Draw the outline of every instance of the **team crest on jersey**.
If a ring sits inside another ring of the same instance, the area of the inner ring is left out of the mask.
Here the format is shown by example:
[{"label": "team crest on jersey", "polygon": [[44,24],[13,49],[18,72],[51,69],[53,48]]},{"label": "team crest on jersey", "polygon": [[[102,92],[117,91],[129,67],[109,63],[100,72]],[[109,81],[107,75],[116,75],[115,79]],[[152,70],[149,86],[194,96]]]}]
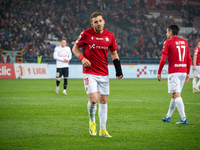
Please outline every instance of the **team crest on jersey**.
[{"label": "team crest on jersey", "polygon": [[109,42],[109,38],[108,37],[104,38],[107,39],[105,40]]},{"label": "team crest on jersey", "polygon": [[91,37],[92,41],[94,38],[95,37]]}]

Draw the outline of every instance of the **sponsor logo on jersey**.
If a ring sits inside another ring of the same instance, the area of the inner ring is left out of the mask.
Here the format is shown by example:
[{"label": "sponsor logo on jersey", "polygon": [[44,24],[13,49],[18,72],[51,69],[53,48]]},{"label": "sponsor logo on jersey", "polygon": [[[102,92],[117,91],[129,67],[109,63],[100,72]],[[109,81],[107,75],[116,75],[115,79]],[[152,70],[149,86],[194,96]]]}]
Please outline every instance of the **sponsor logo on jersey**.
[{"label": "sponsor logo on jersey", "polygon": [[89,49],[96,49],[94,48],[101,49],[108,49],[108,47],[104,46],[95,46],[95,44],[91,45],[89,45]]},{"label": "sponsor logo on jersey", "polygon": [[175,67],[186,67],[188,65],[184,64],[175,64]]},{"label": "sponsor logo on jersey", "polygon": [[95,48],[95,44],[91,45],[89,45],[89,49],[91,49]]},{"label": "sponsor logo on jersey", "polygon": [[108,49],[108,47],[104,46],[96,46],[97,49]]}]

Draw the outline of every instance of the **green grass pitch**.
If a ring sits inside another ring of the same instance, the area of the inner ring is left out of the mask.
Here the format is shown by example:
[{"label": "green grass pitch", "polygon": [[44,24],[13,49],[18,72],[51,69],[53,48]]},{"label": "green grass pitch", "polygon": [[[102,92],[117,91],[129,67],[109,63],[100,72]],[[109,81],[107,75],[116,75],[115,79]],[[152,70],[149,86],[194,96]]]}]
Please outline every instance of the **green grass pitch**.
[{"label": "green grass pitch", "polygon": [[[67,92],[68,96],[62,95],[63,79],[61,82],[60,94],[55,94],[56,79],[13,80],[2,80],[0,82],[0,149],[4,150],[15,149],[40,149],[48,150],[63,149],[92,150],[97,149],[108,150],[135,149],[139,150],[148,149],[172,149],[176,150],[181,149],[187,149],[196,150],[200,149],[200,93],[192,93],[192,79],[185,85],[182,91],[182,97],[185,105],[185,109],[189,125],[176,125],[175,123],[179,121],[180,117],[177,109],[175,110],[170,123],[165,123],[160,120],[166,115],[170,101],[171,95],[167,93],[167,79],[162,79],[161,83],[154,79],[126,79],[118,80],[114,79],[110,80],[110,94],[108,98],[108,114],[107,129],[112,138],[99,137],[98,135],[94,137],[90,136],[88,129],[89,119],[87,109],[88,98],[85,92],[82,79],[69,79]],[[96,115],[97,131],[99,131],[99,120],[97,111]]]}]

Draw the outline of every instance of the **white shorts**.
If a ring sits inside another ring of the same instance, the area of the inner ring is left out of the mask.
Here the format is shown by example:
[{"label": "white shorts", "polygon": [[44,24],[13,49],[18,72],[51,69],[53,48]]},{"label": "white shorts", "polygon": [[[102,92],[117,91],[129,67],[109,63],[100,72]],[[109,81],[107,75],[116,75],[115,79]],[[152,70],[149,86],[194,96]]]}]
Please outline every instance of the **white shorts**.
[{"label": "white shorts", "polygon": [[109,76],[100,76],[88,74],[83,74],[84,80],[85,89],[87,94],[93,93],[96,92],[100,93],[102,95],[109,95],[110,90],[109,89]]},{"label": "white shorts", "polygon": [[174,93],[178,92],[176,93],[181,93],[183,86],[185,82],[186,77],[186,73],[171,73],[173,74],[168,74],[168,93]]},{"label": "white shorts", "polygon": [[196,66],[195,70],[193,70],[193,77],[195,77],[200,78],[200,66]]}]

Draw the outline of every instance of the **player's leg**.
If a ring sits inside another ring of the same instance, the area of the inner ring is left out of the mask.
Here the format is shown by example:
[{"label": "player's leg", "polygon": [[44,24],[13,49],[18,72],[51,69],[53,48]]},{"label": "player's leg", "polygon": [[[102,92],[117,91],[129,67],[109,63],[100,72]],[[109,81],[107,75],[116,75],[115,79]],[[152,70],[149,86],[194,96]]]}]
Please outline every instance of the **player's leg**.
[{"label": "player's leg", "polygon": [[196,86],[199,90],[200,83],[200,79],[199,79],[196,85]]},{"label": "player's leg", "polygon": [[173,82],[176,84],[175,94],[174,92],[173,96],[175,100],[176,105],[179,113],[181,117],[181,121],[176,123],[179,124],[188,124],[187,121],[186,117],[184,104],[181,96],[181,92],[185,82],[186,74],[184,73],[181,74],[176,77],[178,78],[175,78]]},{"label": "player's leg", "polygon": [[96,115],[97,105],[98,98],[97,94],[99,93],[95,92],[93,93],[88,94],[89,100],[87,105],[89,117],[89,133],[94,136],[97,134],[96,128],[95,113]]},{"label": "player's leg", "polygon": [[57,68],[56,77],[57,78],[56,83],[56,91],[55,91],[57,95],[59,92],[59,87],[61,79],[62,73],[61,75],[62,71],[61,73],[61,68]]},{"label": "player's leg", "polygon": [[[194,70],[195,72],[196,79],[197,81],[199,77],[200,78],[200,66],[196,66],[196,69]],[[200,92],[199,88],[200,84],[200,79],[199,80],[194,88],[195,88],[196,91]]]},{"label": "player's leg", "polygon": [[99,76],[98,82],[99,80],[98,84],[97,89],[99,93],[98,97],[99,103],[99,113],[100,125],[100,129],[99,136],[107,137],[111,137],[107,131],[106,129],[107,115],[108,110],[107,105],[107,97],[109,94],[109,80],[108,76],[101,76],[100,78]]},{"label": "player's leg", "polygon": [[68,82],[67,80],[68,74],[68,68],[63,68],[64,84],[63,85],[63,94],[66,95],[67,95],[66,91]]},{"label": "player's leg", "polygon": [[95,115],[97,108],[98,95],[97,90],[97,83],[95,79],[92,75],[84,74],[84,83],[86,92],[88,95],[89,100],[87,105],[89,117],[89,133],[94,136],[97,134],[96,130]]},{"label": "player's leg", "polygon": [[100,96],[99,101],[99,111],[100,125],[100,129],[99,136],[107,137],[111,137],[106,129],[107,115],[108,110],[107,107],[107,95],[100,95],[99,98]]},{"label": "player's leg", "polygon": [[165,118],[162,119],[162,121],[166,122],[170,122],[171,121],[171,117],[176,107],[175,99],[173,98],[173,94],[171,100],[169,107],[168,112]]},{"label": "player's leg", "polygon": [[193,85],[193,93],[198,92],[198,89],[196,89],[197,85],[197,79],[198,79],[196,74],[196,70],[193,70],[193,83],[192,81]]},{"label": "player's leg", "polygon": [[174,89],[174,85],[172,83],[172,78],[174,75],[173,74],[169,74],[168,77],[168,93],[172,93],[172,96],[168,111],[167,115],[163,118],[162,117],[162,121],[166,122],[170,122],[171,121],[171,117],[176,107],[175,99],[174,99],[173,95]]}]

